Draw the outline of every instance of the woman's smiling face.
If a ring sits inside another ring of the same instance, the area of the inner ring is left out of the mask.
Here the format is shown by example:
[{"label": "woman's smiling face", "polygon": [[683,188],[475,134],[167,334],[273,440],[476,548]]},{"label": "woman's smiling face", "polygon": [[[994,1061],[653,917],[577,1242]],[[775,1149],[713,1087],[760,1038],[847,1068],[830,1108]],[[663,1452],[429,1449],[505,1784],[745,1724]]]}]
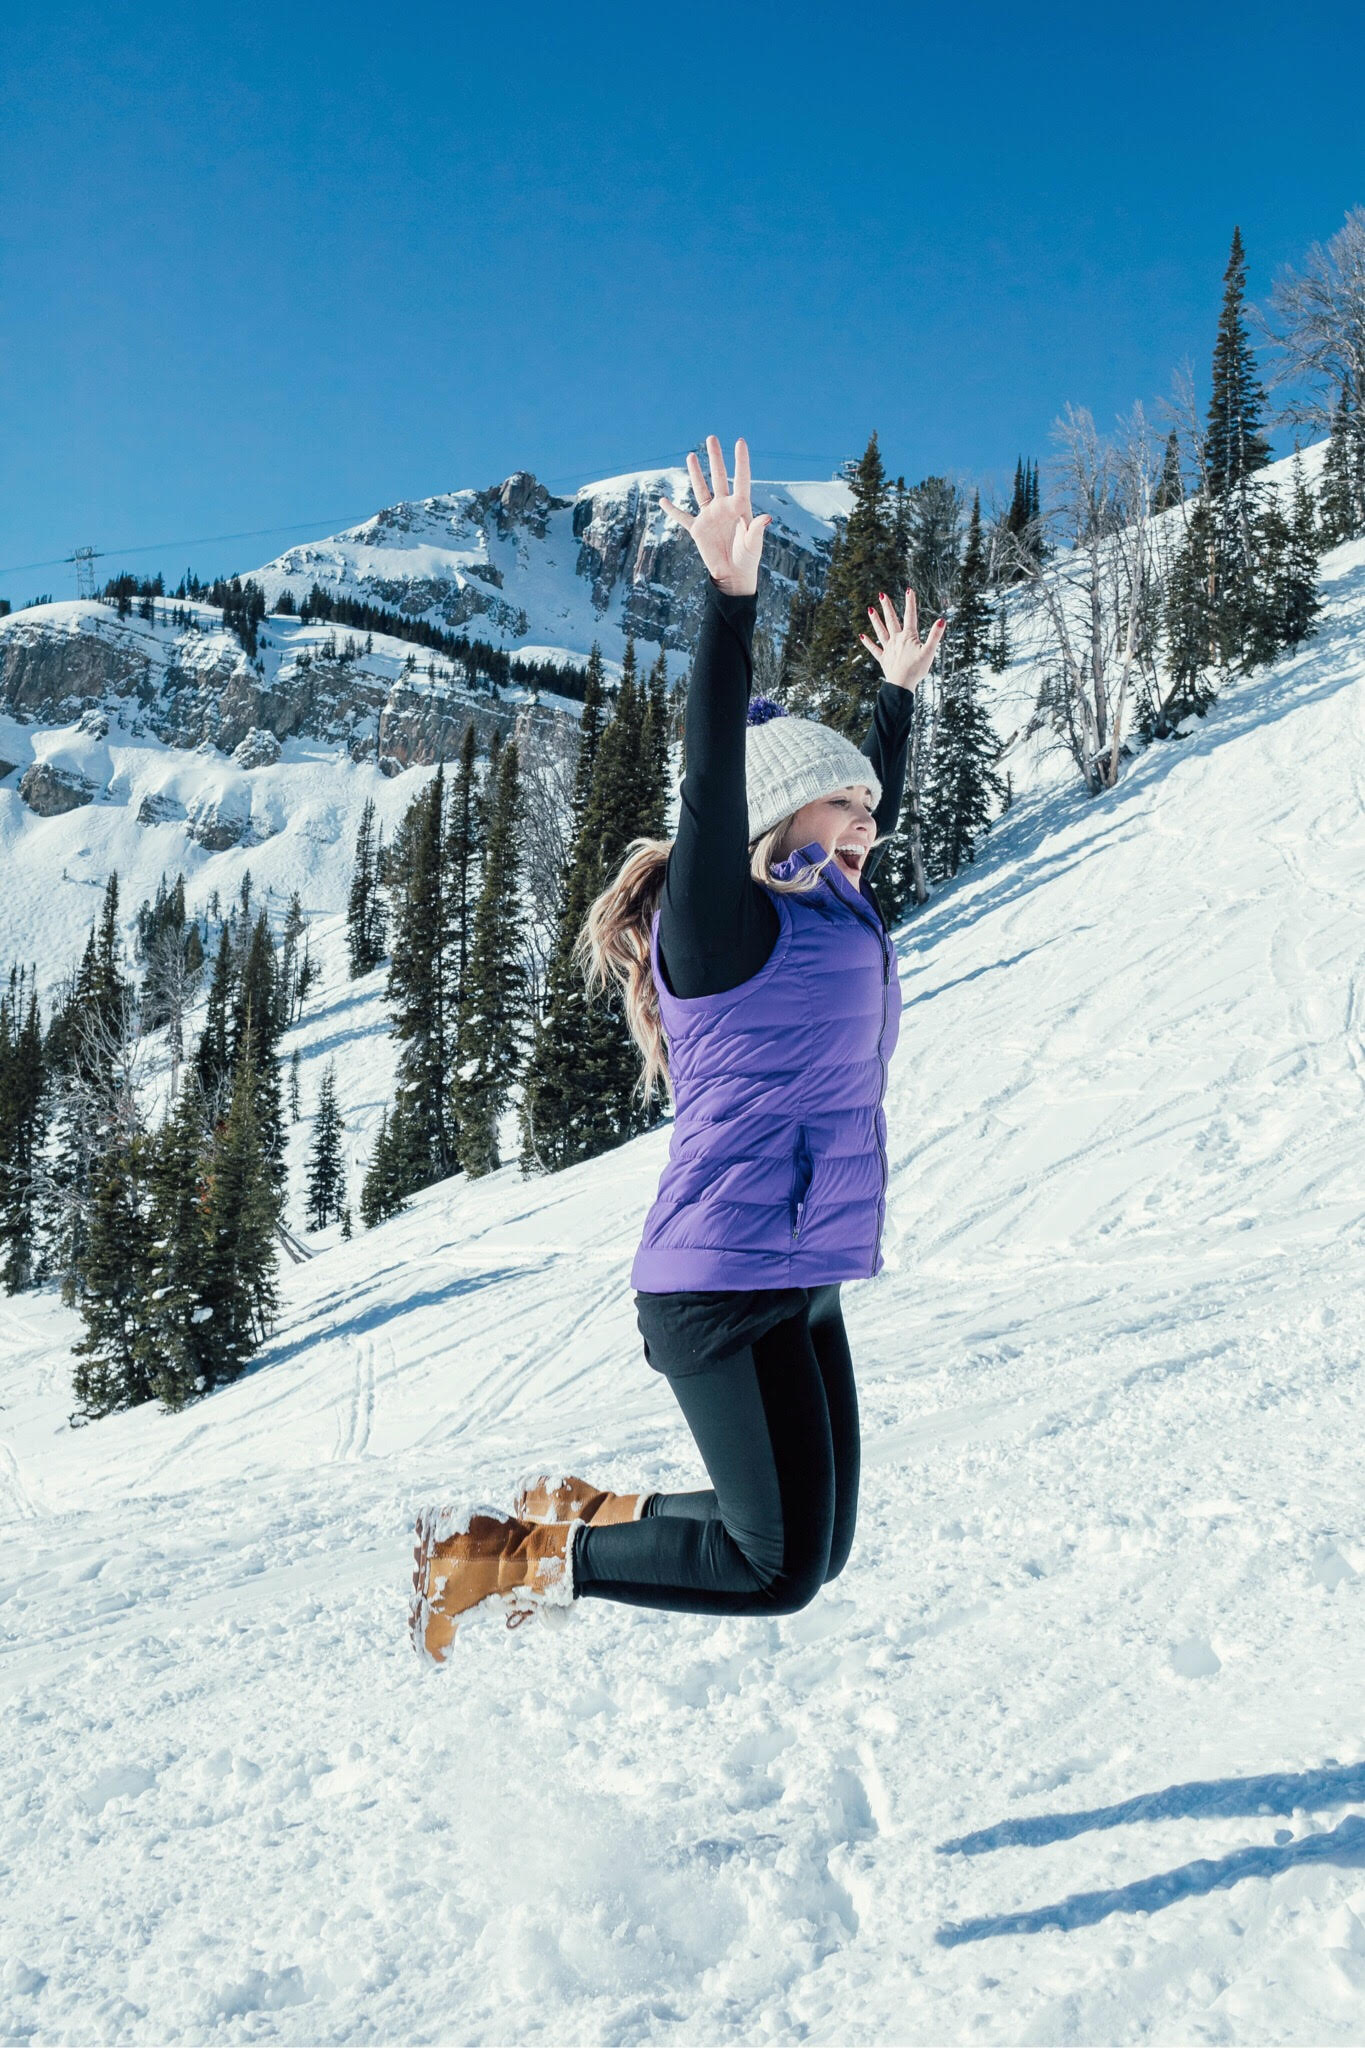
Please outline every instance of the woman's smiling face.
[{"label": "woman's smiling face", "polygon": [[804,806],[794,815],[784,847],[787,853],[817,842],[833,859],[839,870],[856,888],[860,887],[863,864],[878,834],[873,811],[873,792],[869,785],[850,786]]}]

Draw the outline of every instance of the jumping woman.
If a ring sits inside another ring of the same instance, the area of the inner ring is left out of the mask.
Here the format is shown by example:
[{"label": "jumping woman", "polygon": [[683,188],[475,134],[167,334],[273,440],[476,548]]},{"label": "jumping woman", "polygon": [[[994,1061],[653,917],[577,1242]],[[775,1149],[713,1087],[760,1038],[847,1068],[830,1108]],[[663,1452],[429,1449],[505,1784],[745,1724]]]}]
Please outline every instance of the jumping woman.
[{"label": "jumping woman", "polygon": [[758,576],[767,518],[752,516],[748,447],[737,442],[732,488],[718,439],[708,438],[709,489],[695,454],[687,459],[697,512],[662,505],[691,535],[711,579],[686,705],[686,769],[676,841],[638,841],[590,914],[581,946],[595,980],[619,985],[649,1090],[665,1078],[676,1109],[670,1152],[631,1273],[647,1361],[668,1378],[712,1484],[703,1492],[618,1495],[573,1478],[536,1481],[515,1499],[512,1516],[424,1511],[418,1520],[412,1630],[419,1651],[444,1663],[461,1616],[496,1602],[512,1627],[539,1608],[591,1597],[692,1614],[767,1615],[795,1612],[844,1567],[854,1535],[859,1474],[859,1413],[838,1288],[878,1272],[887,1178],[883,1094],[901,1012],[894,948],[868,883],[881,844],[898,819],[915,690],[938,653],[944,621],[919,640],[914,592],[906,590],[904,617],[884,593],[862,640],[885,677],[862,751],[833,729],[749,701]]}]

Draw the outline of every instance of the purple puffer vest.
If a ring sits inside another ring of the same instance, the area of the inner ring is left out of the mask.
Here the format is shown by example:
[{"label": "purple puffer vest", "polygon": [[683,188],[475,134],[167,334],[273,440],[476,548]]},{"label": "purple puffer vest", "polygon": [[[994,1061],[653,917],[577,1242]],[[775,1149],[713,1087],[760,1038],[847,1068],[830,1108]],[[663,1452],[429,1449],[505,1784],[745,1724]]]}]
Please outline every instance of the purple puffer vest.
[{"label": "purple puffer vest", "polygon": [[[657,916],[651,953],[676,1103],[669,1156],[632,1270],[631,1285],[643,1293],[811,1287],[870,1276],[878,1272],[886,1186],[884,1094],[888,1061],[897,1041],[901,1003],[894,952],[874,906],[831,865],[810,893],[771,892],[780,924],[772,955],[752,979],[720,995],[683,1000],[669,992],[659,968]],[[794,854],[775,871],[785,879],[824,854],[816,845]]]}]

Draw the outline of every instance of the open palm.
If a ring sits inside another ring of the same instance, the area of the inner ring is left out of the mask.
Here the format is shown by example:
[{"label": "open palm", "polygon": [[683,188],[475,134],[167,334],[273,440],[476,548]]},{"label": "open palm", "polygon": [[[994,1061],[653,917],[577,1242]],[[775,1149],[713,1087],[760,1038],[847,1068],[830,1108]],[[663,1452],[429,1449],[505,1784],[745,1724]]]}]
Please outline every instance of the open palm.
[{"label": "open palm", "polygon": [[913,692],[931,667],[946,630],[946,619],[938,618],[922,642],[919,637],[916,593],[907,587],[903,621],[890,597],[882,592],[879,607],[868,607],[875,639],[865,634],[859,636],[862,644],[878,663],[887,682]]},{"label": "open palm", "polygon": [[733,488],[729,482],[719,439],[711,434],[705,442],[712,481],[708,489],[696,453],[688,453],[687,466],[698,511],[689,514],[665,496],[660,502],[665,513],[688,530],[710,575],[721,590],[733,595],[750,595],[756,592],[764,535],[771,519],[766,515],[755,518],[752,512],[749,451],[743,437],[736,441]]}]

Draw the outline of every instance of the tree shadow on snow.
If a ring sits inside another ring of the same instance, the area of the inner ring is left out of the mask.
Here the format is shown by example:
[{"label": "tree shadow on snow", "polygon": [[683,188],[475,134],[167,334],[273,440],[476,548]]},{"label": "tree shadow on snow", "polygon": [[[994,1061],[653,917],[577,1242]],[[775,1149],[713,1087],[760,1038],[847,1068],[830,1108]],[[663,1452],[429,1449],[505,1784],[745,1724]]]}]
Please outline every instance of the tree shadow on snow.
[{"label": "tree shadow on snow", "polygon": [[[1042,1907],[949,1923],[937,1931],[936,1941],[945,1948],[987,1938],[1090,1926],[1116,1913],[1153,1912],[1185,1898],[1204,1895],[1254,1877],[1269,1879],[1298,1865],[1316,1862],[1365,1869],[1365,1817],[1350,1814],[1333,1829],[1292,1840],[1242,1848],[1217,1859],[1201,1859],[1117,1888],[1076,1894]],[[1009,1846],[1043,1846],[1091,1831],[1130,1823],[1185,1818],[1282,1815],[1365,1799],[1365,1762],[1299,1773],[1187,1783],[1104,1808],[1006,1821],[941,1844],[939,1853],[974,1855]]]}]

